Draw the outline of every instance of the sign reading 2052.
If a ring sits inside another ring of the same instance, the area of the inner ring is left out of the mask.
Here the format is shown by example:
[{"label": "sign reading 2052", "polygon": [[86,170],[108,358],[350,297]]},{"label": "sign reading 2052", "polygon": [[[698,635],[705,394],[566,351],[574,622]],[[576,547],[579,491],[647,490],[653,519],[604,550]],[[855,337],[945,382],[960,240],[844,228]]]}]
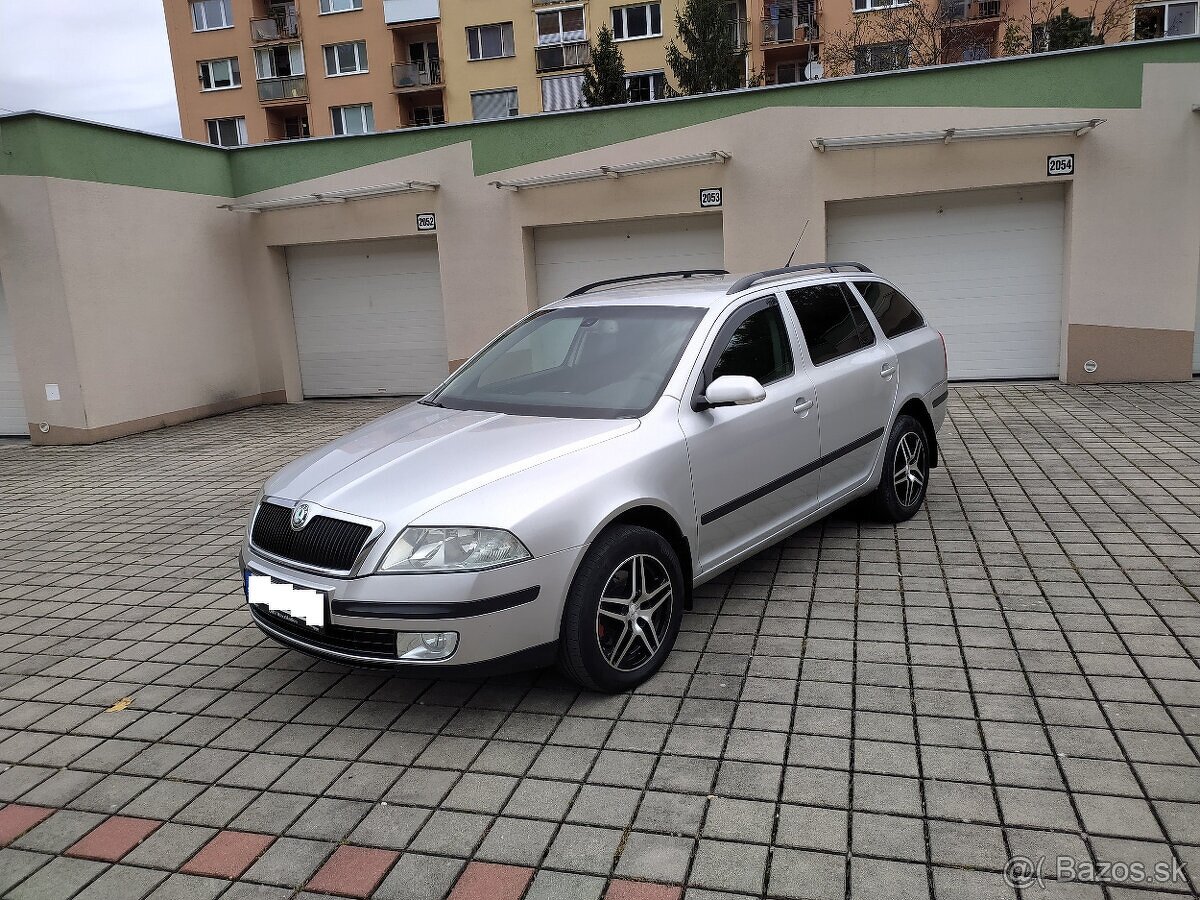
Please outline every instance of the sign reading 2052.
[{"label": "sign reading 2052", "polygon": [[1074,154],[1064,154],[1062,155],[1052,155],[1047,157],[1047,176],[1066,176],[1074,174]]},{"label": "sign reading 2052", "polygon": [[701,208],[713,208],[722,206],[722,189],[718,187],[701,189],[699,195]]},{"label": "sign reading 2052", "polygon": [[436,230],[436,217],[434,213],[430,212],[418,213],[416,217],[416,225],[418,231],[432,231]]}]

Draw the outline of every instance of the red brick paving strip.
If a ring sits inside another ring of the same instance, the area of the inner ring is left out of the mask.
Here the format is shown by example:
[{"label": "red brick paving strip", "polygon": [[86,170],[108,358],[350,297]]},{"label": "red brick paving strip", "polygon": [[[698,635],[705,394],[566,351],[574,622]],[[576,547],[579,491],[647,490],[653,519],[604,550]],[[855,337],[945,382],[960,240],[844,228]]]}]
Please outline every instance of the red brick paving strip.
[{"label": "red brick paving strip", "polygon": [[252,863],[260,857],[274,841],[274,836],[234,831],[223,831],[216,835],[181,868],[183,873],[230,879],[235,879],[248,869]]},{"label": "red brick paving strip", "polygon": [[306,886],[309,891],[366,899],[373,892],[400,854],[396,852],[344,845],[339,847]]},{"label": "red brick paving strip", "polygon": [[111,816],[65,851],[65,855],[74,857],[111,862],[117,862],[144,840],[161,825],[162,821],[120,816]]},{"label": "red brick paving strip", "polygon": [[611,883],[605,896],[605,900],[680,900],[682,893],[681,887],[677,886],[622,880],[616,880]]},{"label": "red brick paving strip", "polygon": [[42,807],[14,804],[9,804],[0,809],[0,847],[5,846],[30,829],[51,815],[55,810]]},{"label": "red brick paving strip", "polygon": [[533,868],[478,862],[471,862],[460,876],[448,900],[520,900],[534,873]]}]

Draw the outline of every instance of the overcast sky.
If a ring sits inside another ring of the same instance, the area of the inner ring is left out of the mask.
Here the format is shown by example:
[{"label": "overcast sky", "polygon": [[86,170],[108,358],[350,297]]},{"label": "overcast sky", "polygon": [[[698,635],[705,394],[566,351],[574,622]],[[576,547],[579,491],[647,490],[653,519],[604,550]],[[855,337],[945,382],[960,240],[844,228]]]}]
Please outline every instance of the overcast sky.
[{"label": "overcast sky", "polygon": [[180,129],[161,0],[0,0],[0,106],[6,111],[37,109],[149,131],[178,136]]}]

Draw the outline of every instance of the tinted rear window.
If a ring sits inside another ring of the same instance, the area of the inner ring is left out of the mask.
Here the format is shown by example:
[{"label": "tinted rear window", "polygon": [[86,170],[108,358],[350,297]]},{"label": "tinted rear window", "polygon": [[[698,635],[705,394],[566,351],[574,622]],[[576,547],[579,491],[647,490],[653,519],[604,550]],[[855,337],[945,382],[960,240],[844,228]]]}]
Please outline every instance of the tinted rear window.
[{"label": "tinted rear window", "polygon": [[800,322],[813,364],[819,365],[870,346],[875,343],[875,336],[857,302],[839,282],[794,289],[786,291]]},{"label": "tinted rear window", "polygon": [[891,286],[878,282],[855,282],[855,286],[862,295],[878,321],[886,337],[892,338],[924,326],[923,317],[901,293]]}]

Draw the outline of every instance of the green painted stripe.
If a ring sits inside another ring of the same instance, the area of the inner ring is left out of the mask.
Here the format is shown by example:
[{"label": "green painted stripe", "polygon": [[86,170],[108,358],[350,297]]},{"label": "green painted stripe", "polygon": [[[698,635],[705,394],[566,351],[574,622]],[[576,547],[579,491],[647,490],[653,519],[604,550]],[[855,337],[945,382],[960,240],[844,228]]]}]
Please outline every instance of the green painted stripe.
[{"label": "green painted stripe", "polygon": [[465,142],[472,143],[474,173],[481,175],[770,107],[1008,107],[1098,110],[1140,106],[1144,64],[1200,62],[1200,37],[1137,43],[936,69],[917,70],[645,104],[352,137],[276,143],[230,150],[40,114],[21,114],[0,119],[0,174],[42,175],[227,196],[241,196]]},{"label": "green painted stripe", "polygon": [[233,196],[228,150],[115,127],[32,113],[0,118],[0,175],[33,175],[162,189],[227,197]]}]

